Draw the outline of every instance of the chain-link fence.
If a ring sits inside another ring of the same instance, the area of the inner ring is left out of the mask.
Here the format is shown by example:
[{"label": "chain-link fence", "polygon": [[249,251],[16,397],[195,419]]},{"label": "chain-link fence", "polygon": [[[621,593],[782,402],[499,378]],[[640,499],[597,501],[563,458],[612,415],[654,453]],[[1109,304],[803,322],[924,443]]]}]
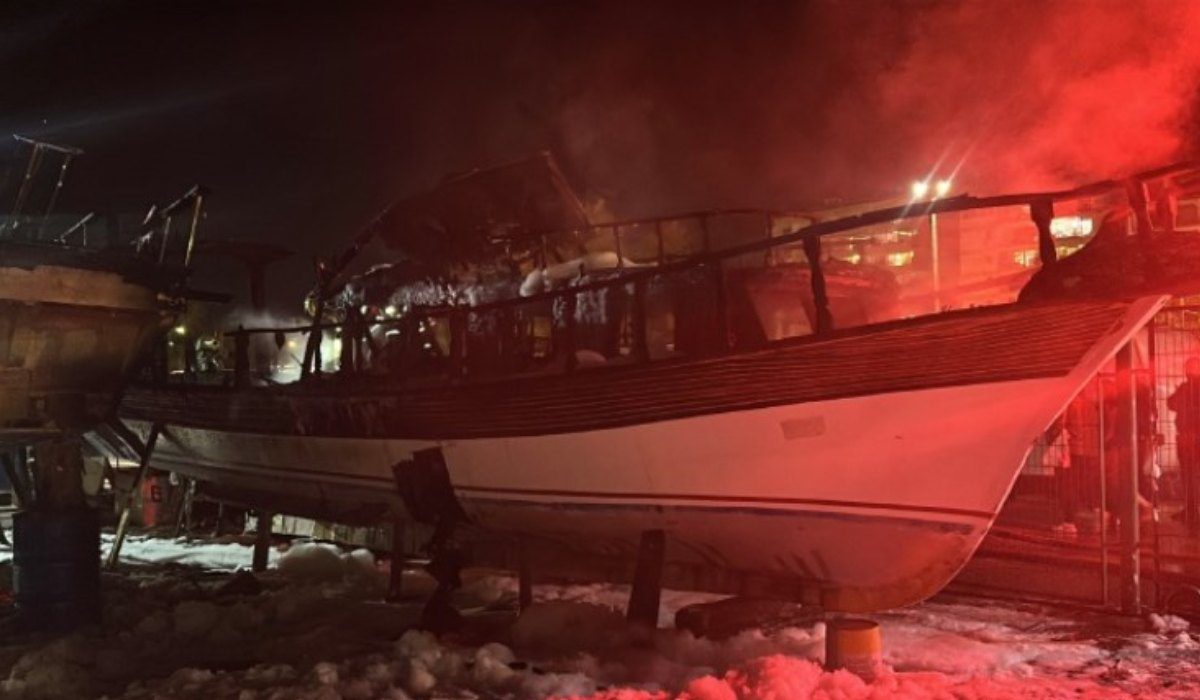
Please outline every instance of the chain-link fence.
[{"label": "chain-link fence", "polygon": [[[1156,608],[1178,608],[1200,582],[1200,302],[1197,298],[1173,301],[1124,351],[1125,363],[1115,359],[1081,390],[1051,427],[1036,441],[992,532],[954,585],[959,589],[1020,597],[1049,598],[1089,604],[1128,606],[1132,589],[1141,605]],[[1129,477],[1136,457],[1136,493],[1130,494]],[[1120,521],[1136,510],[1136,528]]]}]

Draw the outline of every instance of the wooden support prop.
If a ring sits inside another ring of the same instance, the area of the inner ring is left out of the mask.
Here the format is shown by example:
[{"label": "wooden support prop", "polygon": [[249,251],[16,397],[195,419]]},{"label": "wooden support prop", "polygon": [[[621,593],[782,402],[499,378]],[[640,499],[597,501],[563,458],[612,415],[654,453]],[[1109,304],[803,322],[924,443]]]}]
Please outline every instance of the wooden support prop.
[{"label": "wooden support prop", "polygon": [[190,534],[191,528],[192,513],[195,495],[196,483],[194,479],[186,478],[184,484],[184,488],[179,510],[177,514],[174,536],[177,538],[183,535]]},{"label": "wooden support prop", "polygon": [[388,592],[387,600],[399,600],[403,595],[404,547],[405,526],[402,518],[394,517],[392,524],[391,549],[391,557]]},{"label": "wooden support prop", "polygon": [[532,569],[528,547],[524,542],[519,542],[518,547],[518,603],[520,611],[524,611],[532,605],[533,599],[533,580]]},{"label": "wooden support prop", "polygon": [[268,567],[272,533],[272,526],[274,513],[260,509],[257,514],[256,538],[253,553],[252,568],[253,572],[264,572]]},{"label": "wooden support prop", "polygon": [[627,620],[656,629],[661,596],[661,588],[663,564],[665,551],[665,533],[661,530],[648,530],[642,532],[640,540],[634,577],[627,610]]},{"label": "wooden support prop", "polygon": [[120,516],[117,529],[112,548],[106,561],[106,568],[114,568],[119,558],[120,552],[125,538],[133,502],[149,469],[151,457],[161,431],[161,425],[156,423],[151,426],[146,442],[141,448],[139,468],[138,472],[128,494]]}]

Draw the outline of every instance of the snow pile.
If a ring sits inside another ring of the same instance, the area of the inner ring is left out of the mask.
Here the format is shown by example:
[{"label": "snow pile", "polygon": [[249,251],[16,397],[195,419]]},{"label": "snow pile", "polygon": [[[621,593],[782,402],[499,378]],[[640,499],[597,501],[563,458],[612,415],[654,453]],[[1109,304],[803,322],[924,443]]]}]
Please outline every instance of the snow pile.
[{"label": "snow pile", "polygon": [[300,542],[292,545],[278,560],[277,567],[280,573],[293,580],[315,582],[336,582],[348,577],[369,580],[379,578],[379,571],[376,566],[374,555],[367,549],[357,549],[344,554],[337,545],[317,542]]},{"label": "snow pile", "polygon": [[890,613],[882,617],[885,662],[899,670],[935,671],[960,677],[981,674],[1003,677],[1026,677],[1034,674],[1034,668],[1077,668],[1099,661],[1105,653],[1091,642],[1063,639],[1062,631],[1047,627],[1044,615],[1001,607],[989,610],[971,606],[942,605],[931,605]]},{"label": "snow pile", "polygon": [[575,603],[563,601],[551,601],[530,607],[521,615],[512,628],[511,633],[514,645],[534,651],[551,651],[564,654],[586,651],[601,652],[627,646],[633,641],[633,635],[625,618],[612,608],[592,603]]},{"label": "snow pile", "polygon": [[[537,586],[534,605],[511,625],[480,624],[462,634],[439,637],[412,628],[420,616],[420,599],[398,606],[380,602],[379,572],[370,554],[303,542],[281,557],[279,569],[253,579],[254,586],[229,586],[231,579],[176,566],[132,568],[120,577],[106,576],[106,627],[27,648],[0,680],[0,697],[16,700],[50,700],[95,697],[128,700],[235,698],[239,700],[400,700],[416,698],[593,698],[599,700],[879,700],[886,698],[954,700],[1025,698],[1100,700],[1131,697],[1200,698],[1200,644],[1183,619],[1151,615],[1142,624],[1080,613],[1068,618],[1048,609],[995,604],[935,603],[876,616],[882,627],[886,666],[870,684],[845,671],[830,673],[820,668],[825,625],[773,623],[716,642],[671,629],[648,630],[630,626],[619,611],[629,592],[623,585]],[[484,576],[471,579],[455,599],[480,620],[497,620],[496,608],[512,599],[517,584],[508,577]],[[680,605],[711,600],[712,596],[664,591],[664,619]],[[405,590],[428,592],[434,583],[425,573],[405,571]],[[159,542],[156,546],[179,555],[192,549],[186,542]]]},{"label": "snow pile", "polygon": [[1190,623],[1186,620],[1177,616],[1167,615],[1149,614],[1148,621],[1153,631],[1158,634],[1164,634],[1186,632],[1190,627]]},{"label": "snow pile", "polygon": [[90,667],[94,665],[96,655],[85,638],[79,635],[73,635],[55,641],[40,649],[25,654],[19,658],[11,670],[8,680],[0,681],[0,697],[33,700],[84,697],[91,683]]},{"label": "snow pile", "polygon": [[[228,551],[228,542],[197,548],[184,541],[161,540],[142,546],[142,551],[162,551],[170,565],[129,567],[120,576],[104,575],[104,624],[52,643],[20,650],[10,646],[0,658],[0,697],[10,700],[76,699],[96,696],[103,691],[117,697],[124,691],[141,698],[147,688],[162,685],[173,689],[163,697],[225,697],[223,687],[245,682],[267,686],[297,679],[301,675],[282,661],[301,660],[307,669],[316,654],[354,655],[371,643],[364,639],[363,606],[378,600],[382,585],[372,554],[362,551],[333,555],[338,567],[337,581],[291,579],[274,571],[254,577],[244,571],[227,577],[175,565],[197,550]],[[411,625],[417,616],[415,610],[380,622],[384,634],[394,635]],[[271,661],[240,678],[213,669],[244,666],[247,660]],[[139,685],[134,678],[160,679]],[[299,562],[309,555],[299,554],[292,559]],[[229,686],[236,698],[241,689]]]}]

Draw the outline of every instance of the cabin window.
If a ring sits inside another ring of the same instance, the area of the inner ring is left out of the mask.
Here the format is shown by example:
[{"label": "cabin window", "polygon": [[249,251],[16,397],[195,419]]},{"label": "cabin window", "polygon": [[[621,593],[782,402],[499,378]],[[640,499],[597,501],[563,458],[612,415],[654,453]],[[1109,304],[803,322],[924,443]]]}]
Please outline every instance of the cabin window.
[{"label": "cabin window", "polygon": [[1111,214],[1126,209],[1128,201],[1124,192],[1114,191],[1097,196],[1058,201],[1054,205],[1054,217],[1051,221],[1050,233],[1053,239],[1058,259],[1062,260],[1079,252],[1090,243],[1104,226],[1107,217]]}]

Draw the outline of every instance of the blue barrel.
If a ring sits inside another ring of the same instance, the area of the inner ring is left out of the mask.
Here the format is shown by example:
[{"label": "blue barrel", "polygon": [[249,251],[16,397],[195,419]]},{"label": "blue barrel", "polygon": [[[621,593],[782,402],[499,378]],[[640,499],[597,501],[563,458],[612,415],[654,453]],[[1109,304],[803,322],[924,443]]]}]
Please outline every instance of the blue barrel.
[{"label": "blue barrel", "polygon": [[99,527],[97,513],[89,508],[58,510],[25,510],[17,512],[13,518],[13,578],[14,600],[23,621],[29,628],[62,631],[100,622]]}]

